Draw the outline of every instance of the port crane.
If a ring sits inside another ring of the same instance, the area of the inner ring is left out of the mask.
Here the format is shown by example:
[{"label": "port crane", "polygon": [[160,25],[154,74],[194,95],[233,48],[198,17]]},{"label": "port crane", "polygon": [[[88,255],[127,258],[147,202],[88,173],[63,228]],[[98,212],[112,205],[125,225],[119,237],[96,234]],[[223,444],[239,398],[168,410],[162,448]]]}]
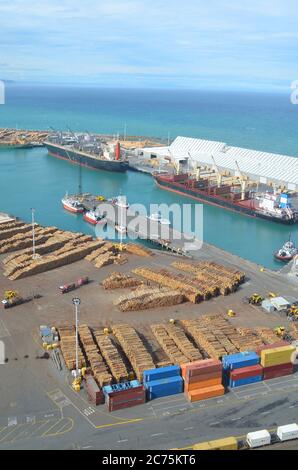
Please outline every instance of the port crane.
[{"label": "port crane", "polygon": [[222,178],[223,176],[218,167],[216,163],[215,159],[213,155],[211,155],[211,156],[213,162],[213,166],[215,170],[217,177],[217,187],[220,188],[222,183]]},{"label": "port crane", "polygon": [[247,186],[248,177],[243,175],[243,174],[240,169],[239,165],[237,161],[235,161],[236,167],[238,172],[238,176],[240,181],[241,187],[241,200],[245,200],[245,194]]}]

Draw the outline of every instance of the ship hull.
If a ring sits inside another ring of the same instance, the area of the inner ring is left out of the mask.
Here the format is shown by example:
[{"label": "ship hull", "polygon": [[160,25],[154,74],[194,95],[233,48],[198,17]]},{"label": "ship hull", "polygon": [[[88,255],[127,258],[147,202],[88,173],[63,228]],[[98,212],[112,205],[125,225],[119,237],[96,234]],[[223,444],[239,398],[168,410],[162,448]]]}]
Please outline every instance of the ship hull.
[{"label": "ship hull", "polygon": [[63,204],[64,209],[68,211],[73,213],[77,213],[78,214],[83,212],[83,209],[79,209],[73,208],[73,207],[66,204]]},{"label": "ship hull", "polygon": [[254,218],[260,218],[262,219],[280,223],[286,225],[293,225],[298,223],[298,219],[283,219],[267,214],[259,212],[252,208],[242,205],[234,203],[217,196],[208,195],[202,191],[190,189],[176,182],[171,181],[167,181],[155,176],[154,178],[157,185],[161,188],[192,199],[228,210],[239,213],[246,216]]},{"label": "ship hull", "polygon": [[118,172],[124,172],[128,170],[129,166],[128,162],[116,160],[106,160],[95,157],[91,155],[86,154],[82,152],[78,152],[64,148],[60,146],[48,143],[45,143],[49,155],[59,158],[74,164],[79,164],[82,166],[97,170],[111,171]]}]

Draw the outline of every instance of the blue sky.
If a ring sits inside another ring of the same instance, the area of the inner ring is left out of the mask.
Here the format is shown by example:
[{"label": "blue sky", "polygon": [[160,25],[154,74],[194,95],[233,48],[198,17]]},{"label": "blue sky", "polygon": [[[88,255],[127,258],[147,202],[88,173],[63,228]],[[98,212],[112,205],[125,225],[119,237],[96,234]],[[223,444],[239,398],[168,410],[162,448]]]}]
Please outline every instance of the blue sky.
[{"label": "blue sky", "polygon": [[298,53],[297,4],[295,0],[107,0],[0,0],[0,78],[19,81],[38,82],[58,84],[85,84],[106,86],[174,88],[261,89],[274,90],[289,89],[291,82],[298,79]]}]

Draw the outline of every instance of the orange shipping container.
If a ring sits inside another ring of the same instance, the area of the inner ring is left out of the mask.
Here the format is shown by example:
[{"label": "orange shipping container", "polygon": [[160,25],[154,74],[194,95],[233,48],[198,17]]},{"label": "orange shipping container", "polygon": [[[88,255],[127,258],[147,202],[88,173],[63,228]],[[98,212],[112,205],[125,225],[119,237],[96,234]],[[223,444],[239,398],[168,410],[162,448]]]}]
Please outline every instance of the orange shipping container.
[{"label": "orange shipping container", "polygon": [[[194,383],[198,384],[203,381],[209,380],[217,378],[222,378],[222,371],[218,371],[220,372],[213,372],[205,374],[192,376],[190,377],[184,378],[185,382],[189,383],[190,384],[194,384]],[[199,387],[200,386],[196,387],[199,388]]]},{"label": "orange shipping container", "polygon": [[222,383],[222,377],[218,377],[216,378],[215,378],[207,380],[194,383],[191,383],[185,382],[184,390],[187,391],[192,391],[200,389],[207,388],[217,385],[221,385]]},{"label": "orange shipping container", "polygon": [[207,399],[224,395],[225,391],[224,387],[221,385],[218,385],[214,386],[202,389],[198,389],[193,391],[188,392],[188,397],[191,402],[194,402]]}]

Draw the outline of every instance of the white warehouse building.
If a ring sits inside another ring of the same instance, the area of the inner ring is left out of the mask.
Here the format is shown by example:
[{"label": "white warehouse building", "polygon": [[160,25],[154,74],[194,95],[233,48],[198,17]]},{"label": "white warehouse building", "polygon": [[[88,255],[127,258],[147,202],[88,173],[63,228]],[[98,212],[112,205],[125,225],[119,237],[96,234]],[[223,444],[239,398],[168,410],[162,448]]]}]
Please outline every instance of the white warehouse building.
[{"label": "white warehouse building", "polygon": [[145,158],[151,158],[170,159],[193,167],[197,164],[210,166],[214,165],[214,159],[218,167],[222,169],[227,170],[236,175],[239,173],[237,169],[237,162],[240,169],[240,171],[263,184],[269,184],[271,183],[285,186],[290,190],[298,191],[298,158],[264,152],[229,146],[226,143],[178,136],[169,146],[161,147],[143,148],[142,151]]}]

